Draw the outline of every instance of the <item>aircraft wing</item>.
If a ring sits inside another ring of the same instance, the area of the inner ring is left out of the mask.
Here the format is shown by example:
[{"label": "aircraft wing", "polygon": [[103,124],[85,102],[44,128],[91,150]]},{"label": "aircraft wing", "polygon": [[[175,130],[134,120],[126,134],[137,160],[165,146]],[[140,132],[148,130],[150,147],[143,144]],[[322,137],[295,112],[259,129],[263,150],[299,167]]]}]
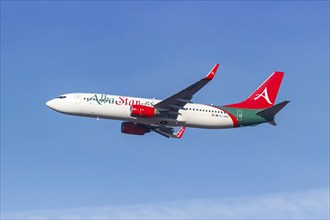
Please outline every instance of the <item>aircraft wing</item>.
[{"label": "aircraft wing", "polygon": [[170,127],[151,126],[148,126],[151,130],[165,137],[170,138],[180,138],[182,137],[184,133],[186,128],[185,126],[181,127],[181,129],[176,133],[174,132],[174,128]]},{"label": "aircraft wing", "polygon": [[167,117],[170,118],[176,119],[179,115],[178,111],[183,108],[186,104],[191,102],[192,96],[207,84],[207,83],[213,79],[220,64],[216,64],[212,69],[207,75],[207,76],[195,83],[166,99],[154,105],[155,108],[159,110],[162,114],[167,114]]}]

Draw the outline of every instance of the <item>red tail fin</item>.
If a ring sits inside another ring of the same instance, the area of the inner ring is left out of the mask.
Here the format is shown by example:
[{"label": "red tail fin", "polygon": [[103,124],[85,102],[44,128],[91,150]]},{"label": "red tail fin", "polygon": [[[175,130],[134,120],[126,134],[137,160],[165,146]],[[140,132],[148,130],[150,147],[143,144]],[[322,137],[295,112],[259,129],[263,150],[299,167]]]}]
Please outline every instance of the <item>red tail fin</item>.
[{"label": "red tail fin", "polygon": [[255,109],[261,109],[268,108],[274,105],[282,79],[284,75],[284,72],[274,72],[269,78],[250,95],[245,101],[238,103],[234,104],[226,105],[226,107],[244,108]]}]

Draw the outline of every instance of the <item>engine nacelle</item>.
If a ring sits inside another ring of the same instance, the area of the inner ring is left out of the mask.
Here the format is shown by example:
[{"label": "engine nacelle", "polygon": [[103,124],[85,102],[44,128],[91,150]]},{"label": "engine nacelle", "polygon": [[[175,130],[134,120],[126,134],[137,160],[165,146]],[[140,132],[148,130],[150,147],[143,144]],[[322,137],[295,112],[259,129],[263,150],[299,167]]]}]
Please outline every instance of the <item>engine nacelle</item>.
[{"label": "engine nacelle", "polygon": [[152,106],[136,105],[132,105],[130,108],[130,115],[133,117],[142,117],[153,118],[154,116],[159,114],[159,111],[153,107]]},{"label": "engine nacelle", "polygon": [[126,134],[139,135],[143,135],[150,132],[150,130],[149,128],[142,124],[137,124],[130,122],[123,122],[121,125],[121,132]]}]

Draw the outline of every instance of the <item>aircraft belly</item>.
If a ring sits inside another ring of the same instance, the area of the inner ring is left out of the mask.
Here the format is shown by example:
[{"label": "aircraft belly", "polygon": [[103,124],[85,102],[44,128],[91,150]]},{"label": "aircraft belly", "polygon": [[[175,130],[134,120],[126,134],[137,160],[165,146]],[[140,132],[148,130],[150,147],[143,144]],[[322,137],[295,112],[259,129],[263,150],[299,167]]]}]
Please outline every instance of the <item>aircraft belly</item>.
[{"label": "aircraft belly", "polygon": [[172,127],[181,126],[185,125],[183,121],[179,121],[174,119],[162,118],[136,118],[131,120],[129,121],[131,121],[142,124],[153,125],[160,125]]}]

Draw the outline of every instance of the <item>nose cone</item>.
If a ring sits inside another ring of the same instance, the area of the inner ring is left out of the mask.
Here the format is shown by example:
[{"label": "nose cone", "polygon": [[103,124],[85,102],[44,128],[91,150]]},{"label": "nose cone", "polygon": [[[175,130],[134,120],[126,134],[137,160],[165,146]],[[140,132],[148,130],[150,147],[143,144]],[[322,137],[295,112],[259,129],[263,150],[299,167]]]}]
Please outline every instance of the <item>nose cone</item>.
[{"label": "nose cone", "polygon": [[46,102],[46,106],[54,110],[55,110],[55,100],[53,99],[51,100],[50,100]]}]

